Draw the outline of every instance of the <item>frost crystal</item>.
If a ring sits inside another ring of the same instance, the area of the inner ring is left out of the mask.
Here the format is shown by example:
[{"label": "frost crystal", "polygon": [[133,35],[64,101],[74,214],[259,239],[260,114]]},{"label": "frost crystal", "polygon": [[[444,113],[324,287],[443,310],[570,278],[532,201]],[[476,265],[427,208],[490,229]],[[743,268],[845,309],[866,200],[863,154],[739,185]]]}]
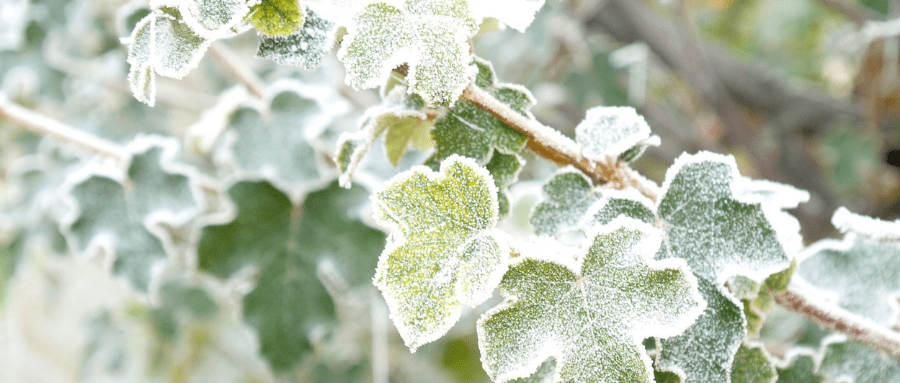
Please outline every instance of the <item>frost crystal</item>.
[{"label": "frost crystal", "polygon": [[374,282],[386,299],[393,320],[405,342],[412,350],[439,337],[448,331],[459,317],[462,305],[474,306],[488,299],[505,272],[510,252],[505,242],[494,230],[498,217],[497,189],[489,173],[472,160],[457,156],[452,156],[441,164],[440,174],[420,165],[397,176],[373,196],[375,218],[383,225],[391,228],[391,237],[379,260]]},{"label": "frost crystal", "polygon": [[306,8],[306,17],[303,26],[295,33],[285,36],[268,36],[261,33],[259,46],[256,55],[262,58],[270,59],[280,64],[297,66],[309,70],[317,68],[325,56],[329,53],[333,46],[336,31],[334,22],[322,17],[316,12]]},{"label": "frost crystal", "polygon": [[375,2],[364,7],[354,18],[348,28],[337,57],[345,64],[347,71],[347,83],[355,88],[375,88],[385,83],[393,68],[405,63],[409,66],[409,91],[421,96],[429,105],[454,103],[469,82],[473,71],[469,64],[471,60],[467,40],[477,32],[477,21],[471,17],[468,0],[400,0]]},{"label": "frost crystal", "polygon": [[628,107],[596,107],[587,111],[586,117],[576,128],[576,140],[582,147],[582,154],[587,158],[594,161],[602,161],[608,158],[617,158],[622,154],[649,138],[651,132],[649,126],[642,116],[638,115],[634,108]]},{"label": "frost crystal", "polygon": [[178,79],[184,77],[189,71],[196,67],[211,42],[199,36],[182,20],[180,11],[176,8],[162,7],[153,11],[138,23],[132,33],[128,56],[128,62],[131,66],[128,78],[134,96],[139,100],[151,106],[155,104],[155,74]]},{"label": "frost crystal", "polygon": [[[797,272],[802,281],[823,292],[826,299],[849,311],[869,319],[878,324],[890,327],[894,324],[900,313],[897,302],[900,297],[900,270],[900,242],[882,242],[871,238],[889,238],[900,234],[891,231],[892,223],[881,221],[851,213],[842,207],[835,213],[833,220],[838,227],[850,231],[842,241],[830,239],[822,240],[809,247],[803,254]],[[854,230],[860,230],[862,235],[855,235]],[[863,235],[871,235],[869,239]]]},{"label": "frost crystal", "polygon": [[642,343],[643,339],[653,336],[674,336],[686,329],[703,309],[703,301],[697,293],[697,281],[681,259],[653,260],[653,256],[662,241],[659,232],[647,224],[625,217],[591,231],[584,245],[583,256],[572,262],[553,254],[525,255],[511,265],[501,284],[501,292],[508,302],[489,311],[478,322],[478,334],[483,366],[496,383],[530,375],[550,356],[557,360],[556,381],[599,382],[653,382],[653,369]]},{"label": "frost crystal", "polygon": [[877,219],[852,213],[844,207],[840,207],[834,214],[832,218],[832,222],[835,227],[843,233],[851,232],[863,237],[878,241],[900,241],[900,220],[896,220],[892,222]]}]

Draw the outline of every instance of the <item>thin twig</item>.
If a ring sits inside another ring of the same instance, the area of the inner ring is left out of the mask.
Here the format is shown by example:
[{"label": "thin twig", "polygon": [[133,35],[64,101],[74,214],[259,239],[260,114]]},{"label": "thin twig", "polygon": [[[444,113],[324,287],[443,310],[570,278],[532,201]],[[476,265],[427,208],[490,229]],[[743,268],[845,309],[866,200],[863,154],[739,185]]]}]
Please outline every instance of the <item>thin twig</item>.
[{"label": "thin twig", "polygon": [[208,51],[213,58],[236,80],[248,88],[251,93],[257,97],[262,98],[265,93],[265,84],[261,78],[251,69],[243,63],[239,57],[227,46],[220,42],[216,42],[209,47]]},{"label": "thin twig", "polygon": [[494,96],[470,83],[464,91],[461,97],[495,116],[514,129],[524,134],[528,139],[528,147],[537,154],[560,165],[571,165],[580,170],[591,178],[595,184],[608,184],[616,189],[635,188],[652,200],[656,200],[658,194],[656,186],[636,173],[624,162],[615,160],[594,163],[581,155],[579,145],[559,132],[517,112],[498,100]]},{"label": "thin twig", "polygon": [[785,292],[774,296],[775,301],[785,308],[799,313],[811,321],[830,330],[844,333],[853,340],[885,353],[900,361],[900,334],[870,322],[838,307],[834,307],[809,298],[795,285],[791,284]]},{"label": "thin twig", "polygon": [[109,157],[119,161],[124,161],[129,157],[124,149],[118,144],[77,129],[42,114],[35,112],[9,101],[4,95],[0,95],[0,117],[20,125],[38,134],[51,137],[63,142],[71,143],[89,151]]}]

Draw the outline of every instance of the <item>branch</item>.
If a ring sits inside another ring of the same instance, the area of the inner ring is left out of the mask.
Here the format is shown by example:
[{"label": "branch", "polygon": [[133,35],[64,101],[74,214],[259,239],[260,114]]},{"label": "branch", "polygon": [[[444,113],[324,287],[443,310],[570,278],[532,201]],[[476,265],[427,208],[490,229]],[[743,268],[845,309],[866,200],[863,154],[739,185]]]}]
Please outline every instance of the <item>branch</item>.
[{"label": "branch", "polygon": [[243,63],[239,57],[228,47],[219,41],[210,45],[208,51],[213,58],[221,65],[226,72],[239,82],[248,88],[251,93],[258,98],[262,98],[265,93],[265,84],[261,78],[251,69]]},{"label": "branch", "polygon": [[126,160],[128,156],[120,145],[77,129],[49,117],[25,108],[8,100],[4,95],[0,94],[0,115],[5,119],[22,126],[40,135],[52,137],[60,141],[70,143],[92,152],[109,157],[121,162]]},{"label": "branch", "polygon": [[858,342],[885,353],[900,361],[900,334],[872,323],[840,308],[824,304],[808,297],[799,290],[795,284],[791,284],[784,293],[774,295],[775,301],[785,308],[799,313],[811,321],[830,330],[843,333]]},{"label": "branch", "polygon": [[493,115],[514,129],[524,134],[528,139],[528,147],[537,154],[560,165],[571,165],[580,170],[591,178],[596,185],[605,183],[617,189],[623,189],[633,187],[652,200],[657,200],[657,187],[648,180],[635,172],[624,162],[615,160],[604,162],[594,163],[581,155],[579,145],[553,128],[548,127],[515,111],[498,100],[492,95],[471,83],[463,92],[461,97]]}]

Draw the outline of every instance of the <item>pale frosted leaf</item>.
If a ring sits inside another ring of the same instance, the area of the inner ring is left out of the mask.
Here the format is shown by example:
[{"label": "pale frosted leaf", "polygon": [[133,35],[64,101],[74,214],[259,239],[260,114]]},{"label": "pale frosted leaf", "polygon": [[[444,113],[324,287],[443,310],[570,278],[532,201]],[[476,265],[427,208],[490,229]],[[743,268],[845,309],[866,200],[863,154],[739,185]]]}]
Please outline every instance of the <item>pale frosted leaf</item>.
[{"label": "pale frosted leaf", "polygon": [[493,230],[498,220],[497,189],[491,176],[471,159],[452,156],[441,164],[441,172],[435,173],[426,167],[416,167],[393,178],[383,189],[374,195],[375,219],[392,230],[389,242],[380,258],[374,282],[382,292],[388,304],[392,318],[407,346],[413,349],[436,339],[448,331],[458,319],[463,305],[474,306],[488,299],[506,270],[509,251],[503,239],[497,237]]},{"label": "pale frosted leaf", "polygon": [[900,270],[900,242],[879,242],[850,233],[841,241],[830,239],[821,240],[808,248],[803,254],[796,275],[822,293],[824,298],[851,312],[871,320],[878,324],[889,327],[894,324],[898,316],[898,298],[900,298]]},{"label": "pale frosted leaf", "polygon": [[24,32],[30,18],[29,16],[30,0],[0,0],[0,51],[15,51],[19,49],[25,38]]},{"label": "pale frosted leaf", "polygon": [[796,348],[788,351],[784,361],[781,363],[776,364],[776,368],[778,376],[777,383],[823,383],[826,379],[816,372],[816,357],[813,350],[802,348]]},{"label": "pale frosted leaf", "polygon": [[900,241],[900,220],[890,221],[881,220],[853,213],[844,207],[840,207],[834,214],[832,218],[832,223],[837,229],[843,233],[851,232],[863,237],[878,241]]},{"label": "pale frosted leaf", "polygon": [[601,198],[599,190],[594,189],[590,180],[580,172],[572,168],[567,168],[561,170],[542,187],[544,200],[535,207],[530,220],[537,234],[542,235],[558,235],[576,230],[580,227],[578,224],[587,210],[593,203]]},{"label": "pale frosted leaf", "polygon": [[138,23],[132,32],[127,61],[131,66],[128,77],[132,92],[137,99],[151,106],[155,103],[156,84],[155,86],[155,74],[178,79],[182,78],[191,70],[196,67],[211,42],[199,36],[182,20],[180,11],[176,8],[162,7],[153,11]]},{"label": "pale frosted leaf", "polygon": [[318,13],[307,8],[305,20],[302,27],[295,33],[284,36],[273,36],[261,35],[258,49],[256,55],[262,58],[270,59],[280,64],[297,66],[308,70],[312,70],[318,67],[324,58],[333,48],[336,31],[336,26],[332,21],[322,17]]},{"label": "pale frosted leaf", "polygon": [[769,356],[761,344],[751,344],[749,345],[745,343],[741,345],[734,357],[731,373],[731,382],[736,383],[772,383],[776,382],[777,376],[776,369]]},{"label": "pale frosted leaf", "polygon": [[550,358],[539,366],[535,372],[531,376],[511,380],[510,383],[553,383],[555,377],[556,365],[556,361],[554,358]]},{"label": "pale frosted leaf", "polygon": [[471,57],[467,40],[477,32],[476,20],[471,17],[468,0],[407,0],[389,2],[381,1],[370,4],[357,13],[348,28],[337,57],[345,64],[347,71],[347,83],[355,88],[373,88],[384,84],[394,68],[405,63],[409,66],[409,90],[421,96],[429,105],[454,103],[470,80],[472,74]]},{"label": "pale frosted leaf", "polygon": [[312,350],[311,335],[316,326],[333,322],[335,318],[332,298],[316,273],[324,269],[334,270],[343,283],[354,287],[368,285],[374,271],[378,253],[384,244],[385,234],[363,224],[358,218],[348,216],[347,212],[357,210],[366,200],[368,193],[360,187],[346,190],[333,183],[326,188],[308,195],[301,206],[294,206],[285,194],[266,183],[241,182],[229,189],[229,194],[236,205],[234,219],[224,224],[206,226],[201,233],[198,255],[200,269],[226,279],[247,266],[255,268],[259,275],[256,287],[243,298],[243,318],[258,332],[262,354],[276,370],[292,368]]},{"label": "pale frosted leaf", "polygon": [[594,161],[603,161],[609,158],[617,158],[624,153],[650,137],[650,128],[646,121],[632,107],[596,107],[587,111],[585,118],[576,128],[576,140],[582,147],[582,154],[587,158]]},{"label": "pale frosted leaf", "polygon": [[578,259],[568,262],[557,254],[526,255],[517,259],[503,278],[501,292],[508,302],[487,312],[478,322],[479,342],[484,368],[495,382],[502,382],[531,375],[550,355],[557,360],[556,382],[653,382],[653,368],[642,343],[645,338],[655,336],[672,336],[684,331],[703,309],[703,301],[697,292],[697,281],[682,260],[654,261],[653,257],[661,243],[660,233],[651,226],[629,218],[619,218],[608,225],[598,227],[589,234]]},{"label": "pale frosted leaf", "polygon": [[489,1],[473,0],[469,0],[474,14],[481,18],[494,18],[515,29],[522,32],[531,24],[537,12],[544,4],[544,0],[493,0]]},{"label": "pale frosted leaf", "polygon": [[203,37],[211,39],[226,37],[234,34],[232,29],[242,22],[250,11],[247,0],[186,0],[181,3],[181,12],[184,17],[184,22],[197,34]]},{"label": "pale frosted leaf", "polygon": [[495,152],[491,159],[485,166],[492,176],[498,191],[498,209],[500,217],[504,217],[509,213],[510,205],[508,190],[509,185],[517,181],[520,172],[526,161],[517,154],[509,155]]},{"label": "pale frosted leaf", "polygon": [[272,36],[287,36],[295,33],[303,26],[305,17],[303,10],[298,0],[260,0],[250,9],[250,14],[247,19],[258,31],[265,35]]},{"label": "pale frosted leaf", "polygon": [[220,164],[230,166],[238,170],[238,177],[243,179],[268,180],[288,193],[292,200],[297,201],[307,192],[323,184],[323,166],[312,142],[335,117],[346,110],[347,104],[331,90],[305,85],[292,81],[284,81],[272,85],[263,101],[263,107],[249,105],[234,111],[225,133],[227,138],[217,157]]},{"label": "pale frosted leaf", "polygon": [[824,350],[819,363],[818,373],[827,377],[834,381],[845,383],[887,383],[900,382],[900,362],[889,356],[849,340],[843,334],[836,334],[822,340]]},{"label": "pale frosted leaf", "polygon": [[75,182],[68,191],[76,207],[71,215],[65,219],[63,229],[71,246],[85,256],[90,256],[101,249],[113,255],[113,271],[129,280],[137,290],[147,291],[153,274],[167,258],[166,244],[169,240],[167,231],[162,228],[163,224],[176,226],[187,222],[200,212],[202,201],[199,193],[192,184],[187,171],[176,167],[171,161],[177,145],[171,141],[153,137],[136,139],[129,147],[132,157],[124,179],[115,178],[87,167],[83,173],[74,175]]},{"label": "pale frosted leaf", "polygon": [[611,189],[603,191],[603,197],[591,205],[583,215],[583,219],[579,226],[583,228],[589,228],[595,225],[600,225],[607,224],[620,215],[637,219],[649,224],[655,224],[656,219],[654,203],[637,191],[632,189],[626,191]]}]

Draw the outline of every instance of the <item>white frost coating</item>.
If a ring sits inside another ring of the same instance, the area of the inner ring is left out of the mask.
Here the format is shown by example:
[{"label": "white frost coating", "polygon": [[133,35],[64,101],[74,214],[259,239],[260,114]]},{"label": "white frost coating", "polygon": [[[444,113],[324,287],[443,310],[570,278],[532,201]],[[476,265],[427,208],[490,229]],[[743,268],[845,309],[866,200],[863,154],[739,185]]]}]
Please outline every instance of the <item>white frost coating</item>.
[{"label": "white frost coating", "polygon": [[636,190],[631,188],[625,190],[609,189],[603,189],[602,198],[591,205],[579,221],[578,226],[589,230],[596,225],[595,216],[600,212],[605,209],[612,199],[626,200],[636,202],[651,212],[655,212],[655,206],[654,202]]},{"label": "white frost coating", "polygon": [[846,207],[841,207],[837,209],[832,218],[832,223],[841,233],[853,233],[877,241],[900,241],[900,220],[890,221],[886,221],[857,214],[850,212]]},{"label": "white frost coating", "polygon": [[533,22],[536,13],[544,4],[544,0],[469,0],[470,5],[473,13],[479,20],[490,17],[495,18],[520,32],[524,32],[527,27]]},{"label": "white frost coating", "polygon": [[30,20],[29,11],[30,0],[0,0],[0,51],[8,50],[13,51],[18,50],[24,40],[24,32],[28,22]]},{"label": "white frost coating", "polygon": [[645,119],[636,112],[634,108],[628,107],[596,107],[587,111],[585,119],[576,128],[576,140],[582,147],[582,154],[587,158],[593,161],[603,161],[609,157],[616,158],[624,152],[650,138],[651,130]]},{"label": "white frost coating", "polygon": [[246,0],[185,0],[179,3],[184,22],[198,35],[208,39],[219,39],[231,37],[236,34],[235,27],[245,19],[250,11],[250,7]]},{"label": "white frost coating", "polygon": [[817,372],[831,379],[828,380],[844,383],[891,383],[900,381],[900,362],[890,356],[872,349],[850,340],[843,334],[833,334],[822,340],[820,354],[816,360]]},{"label": "white frost coating", "polygon": [[809,201],[810,196],[809,192],[792,186],[767,180],[755,180],[745,177],[741,177],[740,180],[736,180],[736,197],[743,200],[750,201],[759,201],[760,203],[774,206],[780,209],[790,209],[797,208],[800,203],[805,203]]}]

